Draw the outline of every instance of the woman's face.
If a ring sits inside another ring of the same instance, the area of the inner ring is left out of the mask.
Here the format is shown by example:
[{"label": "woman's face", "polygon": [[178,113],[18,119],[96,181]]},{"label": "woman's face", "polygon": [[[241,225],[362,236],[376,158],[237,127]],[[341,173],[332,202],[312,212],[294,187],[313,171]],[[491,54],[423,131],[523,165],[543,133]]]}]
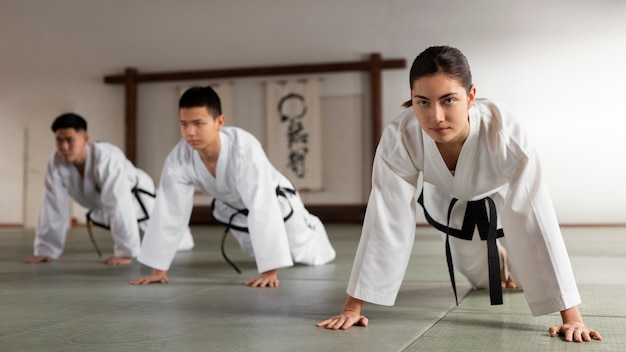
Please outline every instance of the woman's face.
[{"label": "woman's face", "polygon": [[476,92],[473,86],[468,93],[459,80],[442,73],[438,73],[417,79],[414,83],[411,91],[412,105],[416,117],[424,132],[439,144],[463,144],[469,133],[469,115],[468,110],[473,104]]}]

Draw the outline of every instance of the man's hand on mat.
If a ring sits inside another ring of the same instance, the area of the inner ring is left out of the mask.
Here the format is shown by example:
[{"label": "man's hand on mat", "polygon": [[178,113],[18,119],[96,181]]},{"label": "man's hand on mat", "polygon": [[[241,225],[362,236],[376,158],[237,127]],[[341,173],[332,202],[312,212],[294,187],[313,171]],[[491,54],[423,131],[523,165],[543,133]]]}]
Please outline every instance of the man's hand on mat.
[{"label": "man's hand on mat", "polygon": [[362,315],[361,312],[363,301],[348,295],[341,314],[332,317],[315,325],[318,327],[323,327],[327,329],[337,330],[340,329],[344,330],[356,325],[366,327],[368,324],[368,318]]},{"label": "man's hand on mat", "polygon": [[317,324],[317,327],[323,327],[327,329],[337,330],[340,329],[344,330],[349,328],[353,326],[360,326],[367,327],[368,323],[368,318],[359,314],[359,313],[351,311],[343,311],[340,315],[334,316]]},{"label": "man's hand on mat", "polygon": [[277,270],[271,270],[264,272],[259,276],[248,280],[243,285],[254,287],[279,287],[279,281],[277,275]]},{"label": "man's hand on mat", "polygon": [[152,275],[143,276],[130,281],[130,285],[146,285],[152,283],[161,283],[163,284],[168,283],[167,271],[159,270],[154,268]]},{"label": "man's hand on mat", "polygon": [[124,257],[115,257],[115,256],[109,258],[104,261],[104,264],[114,266],[127,265],[132,263],[132,258]]},{"label": "man's hand on mat", "polygon": [[54,260],[50,257],[46,256],[34,256],[25,259],[21,262],[28,264],[39,263],[44,263],[51,262]]}]

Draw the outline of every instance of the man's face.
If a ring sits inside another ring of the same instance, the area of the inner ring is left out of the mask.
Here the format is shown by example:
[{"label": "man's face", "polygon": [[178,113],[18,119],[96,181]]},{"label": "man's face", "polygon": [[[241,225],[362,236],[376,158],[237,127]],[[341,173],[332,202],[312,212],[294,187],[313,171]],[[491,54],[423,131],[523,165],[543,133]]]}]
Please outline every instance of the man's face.
[{"label": "man's face", "polygon": [[73,128],[62,128],[55,131],[56,147],[58,155],[62,157],[64,161],[79,164],[84,163],[86,155],[86,148],[89,138],[86,131],[78,131]]},{"label": "man's face", "polygon": [[224,123],[224,116],[222,115],[215,117],[211,115],[206,107],[194,107],[192,108],[183,108],[179,109],[181,134],[192,148],[201,152],[209,152],[219,146],[219,132]]}]

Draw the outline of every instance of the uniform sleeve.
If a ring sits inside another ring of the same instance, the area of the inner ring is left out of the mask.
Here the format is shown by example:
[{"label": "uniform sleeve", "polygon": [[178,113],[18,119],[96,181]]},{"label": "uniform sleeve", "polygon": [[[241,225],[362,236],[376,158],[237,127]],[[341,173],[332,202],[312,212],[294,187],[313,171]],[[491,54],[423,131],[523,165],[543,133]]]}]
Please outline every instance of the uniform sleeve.
[{"label": "uniform sleeve", "polygon": [[274,179],[275,171],[260,146],[253,145],[248,152],[237,157],[237,163],[235,180],[237,190],[244,204],[249,211],[248,218],[248,227],[258,269],[260,273],[279,268],[292,266],[293,264],[283,217],[276,194],[277,180]]},{"label": "uniform sleeve", "polygon": [[520,153],[519,162],[509,173],[509,191],[505,200],[502,218],[502,222],[508,249],[515,273],[518,276],[533,315],[541,315],[563,310],[578,305],[581,301],[567,252],[548,190],[542,178],[538,157],[532,149],[531,151]]},{"label": "uniform sleeve", "polygon": [[133,258],[138,255],[140,247],[139,231],[137,221],[137,216],[134,205],[133,195],[131,191],[135,184],[131,184],[132,176],[128,174],[132,171],[125,168],[127,159],[122,155],[108,154],[110,155],[103,155],[96,168],[99,177],[101,192],[100,198],[104,209],[109,217],[111,233],[114,241],[114,255],[120,257],[129,257]]},{"label": "uniform sleeve", "polygon": [[41,209],[38,218],[34,243],[34,255],[39,256],[47,256],[56,259],[60,256],[63,250],[70,219],[70,198],[68,190],[63,184],[60,176],[54,169],[52,162],[48,163],[45,179],[45,191]]},{"label": "uniform sleeve", "polygon": [[350,296],[372,303],[384,305],[393,305],[405,274],[414,241],[416,225],[416,203],[415,199],[417,180],[420,173],[413,165],[397,131],[388,127],[385,130],[375,156],[372,177],[372,188],[368,202],[361,236],[348,285],[347,292]]},{"label": "uniform sleeve", "polygon": [[195,188],[192,182],[184,173],[188,166],[181,165],[175,148],[165,161],[162,171],[156,199],[142,243],[138,261],[155,269],[162,270],[168,270],[176,253],[179,244],[188,226],[193,206],[193,195]]}]

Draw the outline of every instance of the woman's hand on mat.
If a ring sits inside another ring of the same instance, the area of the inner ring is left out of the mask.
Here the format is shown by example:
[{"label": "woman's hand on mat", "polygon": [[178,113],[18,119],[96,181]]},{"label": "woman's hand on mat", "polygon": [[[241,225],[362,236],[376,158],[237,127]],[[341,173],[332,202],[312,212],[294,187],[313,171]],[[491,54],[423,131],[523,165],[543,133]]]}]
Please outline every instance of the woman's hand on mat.
[{"label": "woman's hand on mat", "polygon": [[109,258],[104,261],[104,264],[108,265],[113,266],[127,265],[132,263],[132,258],[126,257],[116,257],[114,256]]},{"label": "woman's hand on mat", "polygon": [[23,263],[29,264],[38,263],[44,263],[51,262],[54,260],[50,257],[46,256],[32,256],[34,257],[30,257],[23,260]]},{"label": "woman's hand on mat", "polygon": [[243,285],[254,287],[279,287],[279,281],[277,275],[277,270],[270,270],[262,273],[260,276],[247,280]]},{"label": "woman's hand on mat", "polygon": [[152,283],[161,283],[163,284],[168,283],[167,271],[159,270],[154,268],[152,275],[143,276],[130,281],[130,285],[146,285]]},{"label": "woman's hand on mat", "polygon": [[368,324],[368,318],[362,315],[361,312],[363,301],[350,296],[348,296],[344,305],[342,313],[316,324],[317,327],[323,327],[327,329],[337,330],[340,329],[344,330],[356,325],[357,326],[362,326],[366,327]]},{"label": "woman's hand on mat", "polygon": [[602,340],[601,335],[596,331],[590,328],[586,327],[584,323],[577,307],[576,306],[560,312],[563,320],[564,324],[550,327],[549,332],[551,337],[558,335],[563,336],[564,340],[568,342],[588,342],[593,339],[598,340]]}]

